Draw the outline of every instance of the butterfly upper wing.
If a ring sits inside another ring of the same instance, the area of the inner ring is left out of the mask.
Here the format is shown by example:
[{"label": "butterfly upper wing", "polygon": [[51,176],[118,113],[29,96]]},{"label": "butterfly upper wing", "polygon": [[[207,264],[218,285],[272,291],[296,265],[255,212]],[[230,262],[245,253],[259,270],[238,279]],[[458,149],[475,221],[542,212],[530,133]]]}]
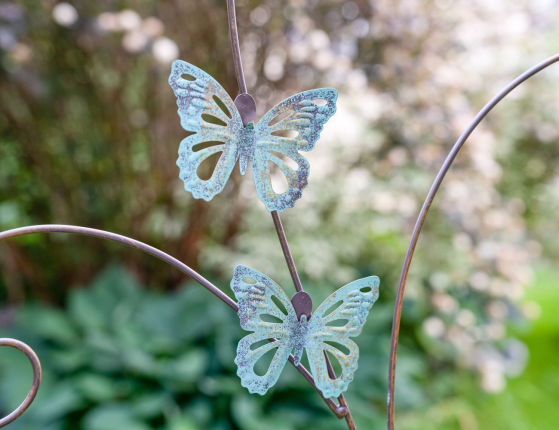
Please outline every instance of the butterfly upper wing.
[{"label": "butterfly upper wing", "polygon": [[[255,129],[255,149],[252,164],[255,183],[258,195],[269,211],[283,211],[294,206],[295,202],[302,196],[302,189],[307,186],[309,173],[309,163],[298,151],[311,151],[319,138],[324,125],[332,116],[336,110],[337,90],[330,88],[312,90],[300,93],[290,97],[274,107],[260,120]],[[285,176],[288,183],[288,189],[283,193],[279,194],[273,191],[270,174],[269,163],[275,163]],[[295,170],[272,152],[276,152],[292,159],[299,166]],[[272,133],[291,130],[299,133],[294,137],[281,137]],[[271,125],[270,122],[286,111],[293,111],[290,115]],[[326,104],[316,104],[316,100],[325,100]]]},{"label": "butterfly upper wing", "polygon": [[[355,281],[341,288],[326,299],[313,314],[311,319],[312,327],[312,336],[306,347],[310,367],[317,386],[322,392],[325,397],[337,397],[344,391],[352,380],[356,369],[359,355],[359,350],[356,344],[350,338],[360,334],[371,307],[378,297],[379,278],[375,276]],[[333,355],[338,361],[342,369],[342,374],[334,381],[329,375],[325,357],[325,351]],[[347,354],[336,347],[326,342],[334,342],[348,349]],[[328,324],[344,320],[348,321],[342,326],[332,326]],[[325,315],[325,313],[340,301],[343,302],[332,312]]]},{"label": "butterfly upper wing", "polygon": [[[210,75],[190,64],[176,59],[173,63],[169,83],[177,98],[178,110],[182,127],[187,131],[196,133],[181,141],[177,163],[180,169],[180,177],[184,182],[185,189],[193,194],[195,198],[210,200],[223,189],[239,156],[238,151],[238,135],[243,126],[241,118],[233,102],[225,90]],[[222,153],[210,180],[201,180],[197,173],[198,168],[202,162],[212,155],[221,151]],[[194,147],[205,142],[224,142],[222,144],[198,150]],[[210,123],[205,120],[203,115],[213,116],[226,124],[225,126]],[[215,100],[216,96],[224,104],[231,115],[231,118],[224,113]],[[184,79],[182,75],[193,76],[194,80]]]},{"label": "butterfly upper wing", "polygon": [[[268,389],[275,384],[290,354],[292,347],[290,343],[288,321],[297,317],[286,293],[275,282],[265,275],[246,266],[235,266],[231,287],[238,301],[238,311],[241,327],[245,330],[253,332],[239,342],[235,362],[238,366],[237,374],[241,379],[241,384],[252,393],[265,394]],[[274,348],[277,350],[266,374],[261,377],[254,372],[254,365],[264,354]],[[281,319],[283,323],[264,322],[260,316],[266,314]],[[271,342],[255,349],[251,349],[252,344],[271,338],[276,338],[277,342]],[[287,311],[286,316],[272,300],[273,295],[281,302]]]},{"label": "butterfly upper wing", "polygon": [[[336,112],[337,91],[331,87],[306,91],[294,95],[286,99],[274,107],[264,115],[256,127],[257,147],[261,144],[260,140],[273,142],[284,143],[296,150],[311,151],[319,138],[324,125]],[[293,130],[299,133],[295,138],[288,138],[272,135],[272,133],[285,130]],[[286,111],[293,111],[290,115],[270,126],[271,121]],[[316,104],[320,100],[325,100],[326,104]]]}]

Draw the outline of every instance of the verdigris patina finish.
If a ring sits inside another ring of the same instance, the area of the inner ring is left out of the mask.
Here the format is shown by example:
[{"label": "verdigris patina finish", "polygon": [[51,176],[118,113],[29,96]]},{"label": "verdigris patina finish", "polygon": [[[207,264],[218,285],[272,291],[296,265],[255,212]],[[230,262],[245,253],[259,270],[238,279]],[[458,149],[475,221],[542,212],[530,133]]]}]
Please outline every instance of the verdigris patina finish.
[{"label": "verdigris patina finish", "polygon": [[[324,125],[336,111],[337,90],[331,88],[317,89],[303,92],[288,98],[274,107],[255,125],[251,122],[244,126],[241,116],[234,102],[216,80],[200,69],[186,62],[178,60],[173,63],[169,82],[177,98],[178,110],[182,126],[186,131],[195,133],[181,141],[177,163],[185,188],[196,198],[202,198],[208,201],[222,191],[238,159],[241,173],[245,174],[250,160],[258,196],[269,211],[283,211],[294,206],[296,201],[301,198],[303,188],[307,186],[309,173],[309,163],[298,151],[311,151],[319,138]],[[288,188],[283,194],[273,191],[269,163],[276,164],[287,179]],[[199,177],[197,171],[202,162],[215,153],[222,153],[210,179],[204,180]],[[297,169],[292,168],[281,157],[288,157],[297,164]],[[196,147],[207,142],[216,144],[202,149]],[[222,124],[210,123],[208,116],[216,118]],[[282,114],[290,111],[288,116],[273,123]],[[226,108],[227,113],[220,107],[216,99],[220,100]],[[296,137],[285,136],[290,131],[296,132]]]},{"label": "verdigris patina finish", "polygon": [[[239,341],[235,362],[238,366],[237,374],[241,379],[241,384],[252,393],[265,394],[276,382],[290,354],[294,355],[294,364],[298,366],[304,349],[306,349],[310,367],[316,385],[326,398],[336,397],[346,390],[356,371],[359,354],[358,346],[350,338],[360,334],[371,307],[378,297],[379,278],[375,276],[364,278],[353,282],[341,288],[326,299],[312,315],[309,320],[304,313],[298,320],[296,312],[287,295],[278,284],[265,275],[249,267],[238,265],[234,270],[231,287],[238,301],[240,324],[243,329],[253,332]],[[263,355],[275,348],[277,349],[266,373],[260,376],[255,373],[254,366]],[[339,362],[342,369],[342,375],[336,379],[330,377],[325,356],[326,351]],[[283,312],[271,297],[277,298],[287,313]],[[262,319],[261,315],[268,315],[275,318],[277,322],[269,322],[270,318]],[[257,343],[271,339],[275,340],[260,346]]]}]

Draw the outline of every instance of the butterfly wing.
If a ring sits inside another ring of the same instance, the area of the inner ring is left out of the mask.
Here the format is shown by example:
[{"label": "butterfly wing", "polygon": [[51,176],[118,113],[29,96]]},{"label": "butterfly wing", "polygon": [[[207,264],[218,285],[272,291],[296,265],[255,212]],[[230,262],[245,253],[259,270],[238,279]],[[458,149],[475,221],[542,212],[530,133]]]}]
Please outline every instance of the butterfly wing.
[{"label": "butterfly wing", "polygon": [[[306,347],[310,367],[317,386],[322,392],[325,397],[337,397],[345,390],[353,379],[359,356],[359,350],[356,344],[349,338],[358,336],[361,332],[371,307],[378,297],[379,278],[375,276],[355,281],[341,288],[326,299],[313,314],[311,320],[311,325],[312,336]],[[342,374],[336,379],[332,379],[329,374],[325,358],[325,352],[330,353],[339,363],[342,369]],[[336,305],[340,305],[330,313],[326,313]],[[342,347],[342,351],[338,346]]]},{"label": "butterfly wing", "polygon": [[[297,316],[286,293],[275,282],[265,275],[251,268],[239,265],[235,267],[231,287],[238,301],[239,310],[238,311],[241,327],[245,330],[254,332],[245,337],[239,342],[235,362],[238,367],[237,373],[241,380],[241,384],[252,393],[265,394],[268,389],[276,383],[290,354],[292,348],[290,344],[288,322]],[[254,365],[263,355],[274,348],[278,348],[265,375],[259,376],[254,371]],[[253,349],[254,344],[274,337],[278,340]],[[269,315],[282,321],[281,323],[264,321],[260,315]],[[287,312],[287,316],[274,302],[272,297],[277,297]]]},{"label": "butterfly wing", "polygon": [[[183,181],[185,189],[193,194],[194,198],[202,198],[208,201],[223,189],[232,171],[239,156],[237,147],[239,130],[243,127],[241,118],[233,102],[225,90],[211,76],[194,66],[183,61],[178,60],[173,62],[169,83],[177,98],[178,110],[182,127],[187,131],[195,133],[181,141],[177,163],[180,169],[180,177]],[[199,177],[197,171],[202,162],[220,151],[221,155],[210,179],[204,180]],[[197,150],[198,146],[203,147],[206,142],[223,143]],[[220,125],[208,122],[209,117],[213,117],[226,125]],[[216,98],[220,100],[229,112],[230,117],[218,105]],[[183,75],[195,79],[190,80],[183,77]]]},{"label": "butterfly wing", "polygon": [[[324,125],[333,115],[336,110],[337,90],[330,88],[312,90],[300,93],[290,97],[274,107],[260,120],[255,129],[255,150],[252,162],[253,172],[257,192],[260,199],[269,211],[283,211],[294,206],[296,201],[302,196],[302,189],[307,186],[309,173],[309,163],[298,151],[311,151],[319,138]],[[272,188],[270,172],[270,163],[275,164],[287,178],[288,188],[284,193],[278,194]],[[297,169],[292,168],[281,158],[288,157],[297,164]],[[293,111],[289,115],[273,124],[269,124],[279,116],[288,111]],[[297,132],[296,137],[288,137],[277,135],[289,131]],[[317,104],[322,100],[326,104]],[[279,157],[272,153],[278,153]]]}]

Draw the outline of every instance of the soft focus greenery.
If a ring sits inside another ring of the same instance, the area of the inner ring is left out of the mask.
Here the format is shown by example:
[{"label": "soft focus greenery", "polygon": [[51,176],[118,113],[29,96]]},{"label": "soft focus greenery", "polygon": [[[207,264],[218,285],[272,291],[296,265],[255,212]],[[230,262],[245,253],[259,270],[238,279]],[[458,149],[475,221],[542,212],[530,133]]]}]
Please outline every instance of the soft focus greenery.
[{"label": "soft focus greenery", "polygon": [[[557,23],[559,4],[553,0],[422,2],[411,0],[246,0],[238,2],[237,12],[247,86],[257,101],[258,117],[286,96],[314,87],[333,86],[340,92],[337,114],[328,122],[315,149],[308,156],[312,171],[302,199],[282,217],[299,272],[317,304],[337,288],[362,276],[379,275],[382,293],[358,342],[362,352],[360,367],[347,395],[360,429],[384,426],[388,351],[395,290],[413,223],[430,185],[452,143],[487,100],[518,74],[559,50]],[[0,3],[0,230],[32,224],[65,223],[103,229],[139,239],[164,250],[192,267],[227,292],[234,265],[242,263],[268,274],[290,294],[294,292],[269,214],[256,198],[250,172],[242,178],[236,169],[228,186],[209,203],[195,200],[183,190],[175,163],[179,142],[184,138],[168,78],[171,61],[179,57],[211,73],[233,97],[237,91],[229,45],[225,1],[165,0],[70,2],[20,0]],[[401,428],[505,428],[543,427],[544,409],[529,406],[530,401],[544,405],[559,394],[552,375],[556,354],[554,331],[541,329],[539,306],[553,315],[553,269],[540,269],[534,282],[532,262],[559,257],[557,234],[559,133],[556,65],[510,95],[472,135],[437,196],[418,246],[407,289],[400,340],[397,385],[398,418]],[[191,428],[343,428],[299,375],[288,365],[276,388],[264,398],[248,395],[234,374],[234,346],[242,335],[236,315],[214,297],[160,261],[122,245],[71,235],[31,236],[0,242],[1,335],[19,338],[38,350],[46,374],[38,401],[20,422],[20,428]],[[27,365],[15,351],[1,351],[0,413],[6,413],[25,396]],[[552,429],[559,418],[547,415]],[[283,180],[274,172],[275,187]]]},{"label": "soft focus greenery", "polygon": [[[12,427],[16,429],[50,429],[69,428],[104,429],[115,428],[138,429],[160,428],[175,430],[210,428],[282,429],[305,428],[337,429],[340,425],[322,405],[319,399],[291,366],[287,366],[276,388],[264,397],[249,395],[238,383],[233,363],[235,340],[243,335],[232,312],[223,312],[221,303],[209,299],[209,294],[187,285],[170,295],[143,291],[129,273],[118,267],[107,268],[87,289],[75,289],[69,294],[67,312],[32,304],[20,309],[14,325],[0,334],[22,338],[33,344],[40,355],[45,369],[44,382],[34,406]],[[405,393],[421,411],[399,414],[399,427],[410,430],[427,428],[454,429],[496,428],[521,429],[531,428],[552,429],[559,420],[554,407],[559,385],[556,363],[549,359],[558,353],[559,324],[556,318],[559,300],[555,290],[557,271],[543,266],[529,297],[542,305],[542,316],[531,330],[518,333],[526,340],[532,354],[531,361],[524,376],[511,381],[507,391],[497,395],[480,395],[478,386],[462,372],[439,380],[438,384],[452,389],[452,395],[432,406],[412,395],[428,383],[417,373],[426,366],[417,360],[403,359],[398,366],[416,377],[406,379]],[[386,355],[375,346],[386,343],[390,314],[374,311],[367,322],[367,328],[385,327],[384,333],[374,337],[364,332],[361,342],[361,359],[371,365],[361,370],[348,395],[356,420],[364,428],[382,428],[384,424],[383,408]],[[5,408],[15,408],[26,394],[29,366],[17,351],[5,351],[0,360],[1,368],[0,399]],[[321,293],[310,285],[309,291],[315,296]]]},{"label": "soft focus greenery", "polygon": [[[172,293],[164,294],[142,290],[127,272],[118,268],[108,268],[87,289],[74,289],[69,293],[67,312],[34,304],[21,307],[9,334],[28,341],[35,346],[45,368],[44,383],[34,406],[13,428],[70,428],[105,429],[113,428],[132,429],[162,428],[171,429],[215,428],[278,429],[305,428],[340,428],[322,401],[293,367],[288,365],[271,396],[252,396],[240,385],[233,360],[237,341],[243,335],[236,315],[200,288],[185,286]],[[391,315],[382,311],[373,313],[367,322],[368,332],[363,334],[361,353],[369,365],[362,369],[350,395],[355,416],[367,428],[380,425],[384,419],[381,413],[371,413],[371,401],[382,411],[386,363],[386,351],[379,353],[377,345],[387,345]],[[1,361],[11,371],[1,373],[0,400],[4,408],[15,408],[26,389],[22,375],[28,364],[16,353]],[[311,286],[309,291],[320,298],[320,292]]]}]

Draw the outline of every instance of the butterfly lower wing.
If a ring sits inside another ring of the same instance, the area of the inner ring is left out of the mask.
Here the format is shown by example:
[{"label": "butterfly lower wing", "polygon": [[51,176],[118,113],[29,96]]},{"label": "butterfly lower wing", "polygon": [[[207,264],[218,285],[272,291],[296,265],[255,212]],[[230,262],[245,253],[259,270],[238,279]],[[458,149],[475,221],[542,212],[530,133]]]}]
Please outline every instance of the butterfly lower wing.
[{"label": "butterfly lower wing", "polygon": [[[180,177],[183,181],[185,189],[193,194],[194,198],[212,199],[214,195],[222,191],[230,175],[239,156],[238,151],[238,136],[242,126],[242,121],[234,103],[226,92],[211,76],[194,66],[183,61],[177,60],[173,64],[169,82],[177,98],[178,111],[182,126],[186,131],[197,133],[188,137],[181,142],[177,164],[180,169]],[[204,180],[200,178],[197,171],[200,164],[210,156],[221,151],[222,153],[209,180]],[[223,144],[197,150],[197,146],[209,142]],[[216,98],[222,102],[230,116],[226,114],[218,104]],[[182,78],[186,75],[193,80]]]},{"label": "butterfly lower wing", "polygon": [[[237,374],[241,380],[241,385],[249,390],[250,393],[256,393],[263,395],[276,383],[286,363],[291,352],[291,348],[288,339],[283,339],[273,342],[271,342],[252,350],[251,346],[261,341],[269,339],[264,332],[255,332],[244,337],[238,344],[235,362],[238,367]],[[262,356],[277,347],[277,349],[266,373],[261,376],[257,375],[254,370],[254,366]]]},{"label": "butterfly lower wing", "polygon": [[[239,344],[235,361],[238,366],[237,374],[241,379],[241,383],[252,393],[264,394],[277,380],[291,352],[288,323],[290,319],[296,318],[294,310],[286,293],[272,280],[264,274],[248,267],[239,265],[235,267],[231,287],[238,301],[238,311],[241,327],[245,330],[254,332],[242,339]],[[254,371],[254,366],[260,357],[273,348],[278,348],[265,375],[259,377]],[[271,342],[253,350],[251,345],[274,337],[277,342]],[[271,322],[262,320],[261,315],[268,315],[282,321],[280,322]],[[271,298],[276,297],[286,310],[287,316]]]},{"label": "butterfly lower wing", "polygon": [[[349,339],[341,340],[331,336],[324,336],[324,338],[311,343],[306,349],[310,368],[316,386],[322,393],[325,398],[337,397],[346,390],[349,384],[353,379],[358,366],[359,350],[355,342]],[[336,378],[330,377],[326,360],[326,351],[332,355],[328,358],[335,358],[340,365],[342,373]],[[347,354],[339,349],[329,344],[324,341],[334,342],[343,346],[349,351]]]},{"label": "butterfly lower wing", "polygon": [[[195,147],[203,142],[203,133],[198,133],[185,138],[181,143],[179,149],[179,156],[177,163],[180,169],[180,178],[183,180],[185,189],[190,192],[197,199],[202,198],[207,201],[211,200],[215,195],[222,191],[226,183],[229,178],[238,158],[238,154],[235,144],[227,143],[210,147],[196,151]],[[212,155],[221,152],[220,157],[210,179],[204,180],[199,177],[197,171],[201,164]]]},{"label": "butterfly lower wing", "polygon": [[[346,390],[353,377],[358,365],[359,351],[358,346],[349,338],[360,335],[370,309],[378,297],[379,278],[374,276],[355,281],[343,287],[334,293],[323,302],[312,315],[312,338],[306,348],[312,373],[316,384],[325,397],[336,397]],[[336,379],[332,379],[329,375],[324,352],[330,353],[332,357],[338,361],[343,373]],[[332,312],[326,313],[337,305],[338,305]]]},{"label": "butterfly lower wing", "polygon": [[[254,180],[258,197],[265,204],[267,211],[277,211],[282,212],[286,209],[293,207],[296,201],[302,197],[302,189],[306,187],[308,183],[309,167],[308,161],[296,151],[292,151],[277,144],[271,144],[264,147],[257,147],[255,151],[255,155],[252,163]],[[286,178],[288,187],[285,192],[280,194],[275,192],[272,185],[272,181],[270,169],[270,163],[275,164]],[[282,153],[292,159],[298,165],[297,169],[294,169],[283,160],[269,152],[271,151]]]},{"label": "butterfly lower wing", "polygon": [[[260,120],[255,129],[255,153],[252,162],[254,179],[258,195],[269,211],[283,211],[294,206],[295,202],[302,196],[302,189],[308,185],[309,165],[306,159],[300,155],[298,151],[311,151],[319,138],[324,125],[336,111],[337,90],[329,88],[312,90],[300,93],[290,97],[274,107]],[[288,183],[288,189],[283,193],[276,193],[272,187],[269,163],[275,163],[286,178]],[[288,157],[297,164],[297,168],[293,169],[273,152],[283,157]],[[273,120],[290,111],[288,116],[270,125]],[[295,131],[297,135],[292,137],[276,135]],[[323,100],[326,104],[317,104],[318,100]]]}]

